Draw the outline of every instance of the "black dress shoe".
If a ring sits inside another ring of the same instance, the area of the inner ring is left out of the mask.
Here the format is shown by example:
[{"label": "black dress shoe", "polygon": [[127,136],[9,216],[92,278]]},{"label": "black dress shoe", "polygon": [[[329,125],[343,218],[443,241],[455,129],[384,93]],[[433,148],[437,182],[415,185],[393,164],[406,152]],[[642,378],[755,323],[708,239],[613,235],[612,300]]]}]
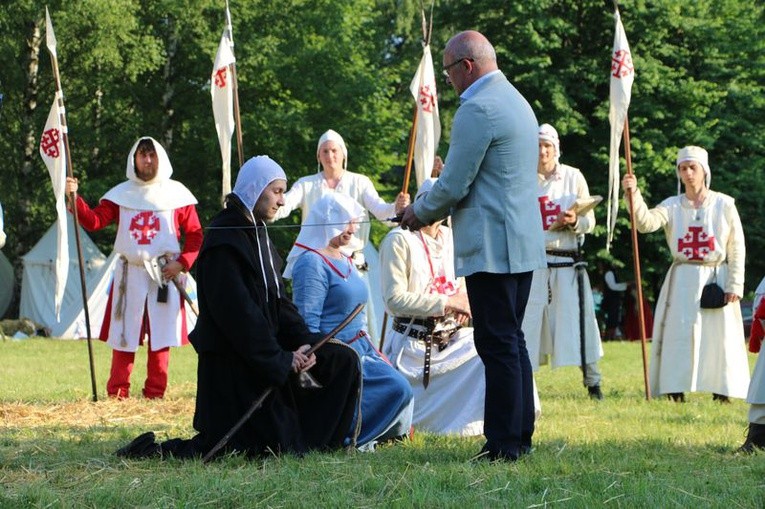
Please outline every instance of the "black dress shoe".
[{"label": "black dress shoe", "polygon": [[685,403],[685,398],[684,393],[680,392],[676,393],[669,393],[667,394],[667,398],[675,402],[680,403]]},{"label": "black dress shoe", "polygon": [[[481,451],[470,459],[471,462],[484,461],[492,462],[496,461],[513,462],[517,461],[519,454],[515,454],[505,451],[496,451],[484,446]],[[530,452],[530,447],[528,452]]]},{"label": "black dress shoe", "polygon": [[723,395],[715,393],[713,393],[713,398],[712,396],[713,401],[717,401],[722,404],[729,404],[730,400],[728,396]]},{"label": "black dress shoe", "polygon": [[115,454],[119,457],[135,459],[141,458],[160,457],[161,455],[161,447],[156,441],[154,432],[146,432],[133,439],[130,443],[116,451]]},{"label": "black dress shoe", "polygon": [[753,453],[757,450],[765,449],[765,425],[762,424],[750,423],[748,429],[747,436],[745,442],[738,450],[738,452],[749,454]]},{"label": "black dress shoe", "polygon": [[599,385],[594,385],[596,386],[589,386],[587,387],[588,393],[590,398],[594,400],[603,400],[604,396]]}]

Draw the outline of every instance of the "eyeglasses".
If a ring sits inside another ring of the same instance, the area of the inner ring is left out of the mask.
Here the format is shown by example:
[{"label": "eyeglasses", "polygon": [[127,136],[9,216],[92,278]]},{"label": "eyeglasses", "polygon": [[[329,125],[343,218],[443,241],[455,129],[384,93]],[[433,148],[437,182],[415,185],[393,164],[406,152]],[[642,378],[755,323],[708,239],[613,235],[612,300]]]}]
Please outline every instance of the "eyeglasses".
[{"label": "eyeglasses", "polygon": [[463,57],[447,65],[442,68],[442,73],[444,77],[448,82],[450,78],[449,75],[448,70],[454,66],[455,66],[464,61],[467,61],[474,62],[474,58]]}]

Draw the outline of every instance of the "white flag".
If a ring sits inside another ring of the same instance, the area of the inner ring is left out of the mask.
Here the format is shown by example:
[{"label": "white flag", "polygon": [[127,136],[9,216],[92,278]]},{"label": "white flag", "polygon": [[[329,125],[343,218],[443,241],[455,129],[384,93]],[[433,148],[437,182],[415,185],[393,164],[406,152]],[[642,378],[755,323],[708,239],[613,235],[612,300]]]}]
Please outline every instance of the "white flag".
[{"label": "white flag", "polygon": [[423,56],[410,86],[410,90],[417,104],[417,128],[414,155],[415,175],[418,188],[431,174],[441,134],[441,130],[438,106],[436,85],[432,58],[429,45],[424,45]]},{"label": "white flag", "polygon": [[619,201],[620,181],[620,168],[619,150],[627,116],[631,95],[631,90],[634,79],[634,70],[632,58],[628,43],[618,10],[614,13],[616,25],[611,65],[610,86],[610,101],[609,118],[611,126],[609,167],[609,182],[607,228],[607,250],[613,238]]},{"label": "white flag", "polygon": [[69,251],[65,202],[65,189],[67,169],[64,141],[65,127],[60,123],[64,108],[58,104],[62,94],[57,91],[40,142],[40,154],[49,172],[56,203],[57,219],[57,254],[55,262],[55,287],[54,302],[57,321],[60,320],[60,312],[69,270]]},{"label": "white flag", "polygon": [[223,32],[215,59],[211,80],[211,88],[212,104],[216,129],[218,136],[222,160],[222,196],[224,197],[231,192],[231,138],[235,128],[233,109],[233,84],[231,70],[229,66],[236,61],[232,50],[233,44],[229,35],[229,26]]}]

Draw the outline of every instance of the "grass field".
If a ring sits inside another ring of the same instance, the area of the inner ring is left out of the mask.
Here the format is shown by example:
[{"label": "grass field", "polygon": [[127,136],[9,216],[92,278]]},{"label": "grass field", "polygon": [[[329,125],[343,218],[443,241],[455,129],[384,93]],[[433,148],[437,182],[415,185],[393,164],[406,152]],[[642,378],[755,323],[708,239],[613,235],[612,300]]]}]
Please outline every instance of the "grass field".
[{"label": "grass field", "polygon": [[[765,506],[765,454],[743,456],[732,454],[745,438],[747,406],[742,400],[724,406],[713,402],[710,394],[691,394],[684,405],[662,400],[644,401],[640,344],[604,343],[605,356],[601,363],[606,401],[589,401],[576,368],[544,369],[536,375],[544,413],[537,423],[534,453],[518,463],[470,463],[469,458],[480,449],[483,440],[439,437],[417,432],[413,441],[379,448],[373,453],[312,454],[300,459],[285,457],[251,461],[231,456],[209,465],[172,460],[128,461],[117,458],[112,452],[142,431],[155,430],[160,438],[192,436],[196,360],[192,347],[172,350],[169,394],[162,402],[136,398],[126,401],[105,400],[104,391],[111,351],[100,342],[94,342],[100,401],[91,403],[86,343],[32,339],[0,342],[0,507],[441,507],[740,507],[757,508]],[[132,388],[139,395],[144,375],[145,350],[138,353]]]}]

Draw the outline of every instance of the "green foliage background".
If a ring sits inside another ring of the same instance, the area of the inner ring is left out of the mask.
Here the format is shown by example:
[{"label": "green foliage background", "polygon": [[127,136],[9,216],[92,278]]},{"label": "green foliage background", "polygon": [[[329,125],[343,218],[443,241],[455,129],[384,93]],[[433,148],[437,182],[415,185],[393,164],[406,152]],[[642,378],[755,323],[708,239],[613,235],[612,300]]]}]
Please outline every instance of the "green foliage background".
[{"label": "green foliage background", "polygon": [[[315,170],[316,139],[329,127],[344,135],[349,148],[349,168],[373,177],[382,195],[391,200],[400,186],[412,109],[408,86],[422,52],[419,3],[411,0],[231,0],[242,118],[245,157],[268,153],[286,168],[290,181]],[[176,177],[197,195],[204,224],[220,205],[220,159],[210,105],[209,77],[224,21],[223,0],[53,0],[48,3],[57,36],[59,61],[66,102],[74,170],[81,182],[81,193],[91,203],[124,178],[125,156],[137,136],[150,135],[161,140],[170,153]],[[765,139],[760,126],[765,110],[765,7],[757,0],[631,0],[619,4],[637,70],[630,113],[633,164],[649,204],[675,193],[674,159],[678,147],[696,143],[709,149],[713,188],[736,197],[747,240],[747,289],[751,291],[765,273],[765,260],[756,256],[763,248],[762,204]],[[608,147],[608,75],[614,28],[612,3],[601,0],[539,0],[528,2],[440,0],[434,7],[432,46],[437,67],[445,41],[460,29],[478,29],[496,46],[500,67],[531,103],[540,121],[554,124],[562,136],[563,161],[583,170],[593,194],[606,194]],[[19,256],[29,250],[55,218],[54,205],[46,171],[36,149],[53,98],[54,82],[44,41],[44,5],[28,0],[15,0],[0,11],[0,93],[5,94],[0,115],[0,147],[5,159],[0,187],[8,238],[5,254],[20,268]],[[600,226],[585,244],[590,257],[611,257],[626,266],[623,277],[630,278],[631,257],[627,214],[623,209],[612,254],[604,252],[605,206],[597,211]],[[640,247],[648,294],[656,293],[669,259],[662,234],[641,236]],[[440,154],[446,155],[457,95],[441,84],[440,101],[443,129]],[[283,251],[294,239],[295,231],[273,229]],[[92,235],[104,251],[110,251],[113,230]],[[372,238],[379,240],[386,228],[376,224]]]}]

